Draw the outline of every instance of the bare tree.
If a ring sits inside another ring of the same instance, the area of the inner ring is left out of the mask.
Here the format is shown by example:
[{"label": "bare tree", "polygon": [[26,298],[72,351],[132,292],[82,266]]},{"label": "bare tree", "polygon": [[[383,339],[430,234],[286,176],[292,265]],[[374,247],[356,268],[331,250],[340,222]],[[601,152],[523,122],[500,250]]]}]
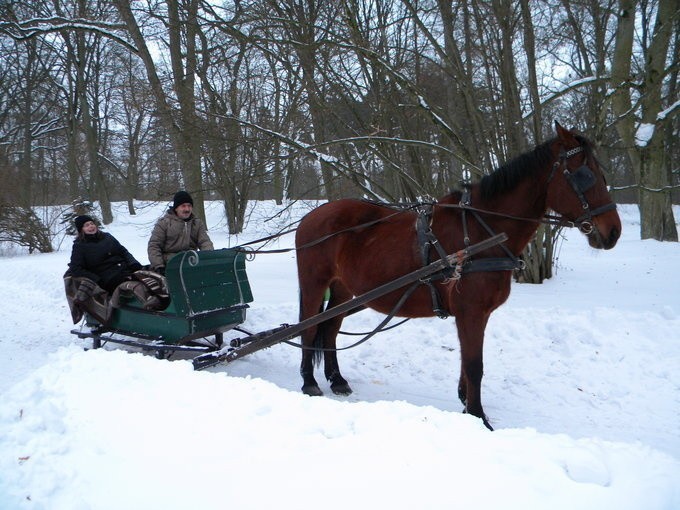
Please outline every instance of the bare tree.
[{"label": "bare tree", "polygon": [[[323,74],[319,74],[317,70],[320,66],[325,68],[331,60],[331,46],[327,44],[327,37],[339,15],[339,4],[330,0],[310,0],[303,2],[292,0],[266,0],[266,4],[275,15],[271,20],[279,27],[281,35],[295,54],[301,75],[301,83],[305,96],[311,124],[311,144],[322,144],[328,140],[328,113],[325,107],[327,96],[327,84],[323,80]],[[322,159],[319,164],[325,194],[328,199],[338,198],[336,179],[332,168]]]},{"label": "bare tree", "polygon": [[[0,111],[0,178],[30,205],[45,198],[47,183],[67,199],[85,194],[100,201],[106,223],[111,200],[125,199],[132,215],[135,198],[168,198],[181,186],[194,194],[197,214],[203,216],[203,196],[222,199],[230,231],[239,232],[245,223],[248,199],[361,196],[387,201],[414,200],[445,193],[459,181],[484,176],[501,162],[550,136],[554,117],[582,130],[599,145],[601,160],[613,162],[615,183],[633,174],[639,190],[643,236],[672,240],[676,235],[670,204],[678,157],[678,59],[680,42],[677,0],[491,0],[372,0],[244,1],[170,0],[124,2],[36,0],[32,3],[0,3],[0,66],[11,77],[0,82],[0,97],[16,98]],[[531,282],[550,276],[553,230],[545,228],[525,255]],[[145,78],[133,69],[143,65]]]},{"label": "bare tree", "polygon": [[144,77],[144,70],[139,60],[128,52],[121,51],[116,54],[115,59],[116,66],[119,72],[113,77],[110,85],[114,110],[107,118],[111,117],[118,127],[110,129],[112,138],[111,145],[111,165],[114,165],[120,177],[124,182],[125,197],[130,215],[136,213],[134,199],[150,196],[157,197],[146,192],[154,188],[150,183],[151,175],[144,176],[149,169],[148,162],[152,159],[150,141],[156,134],[151,114],[154,107],[154,99]]}]

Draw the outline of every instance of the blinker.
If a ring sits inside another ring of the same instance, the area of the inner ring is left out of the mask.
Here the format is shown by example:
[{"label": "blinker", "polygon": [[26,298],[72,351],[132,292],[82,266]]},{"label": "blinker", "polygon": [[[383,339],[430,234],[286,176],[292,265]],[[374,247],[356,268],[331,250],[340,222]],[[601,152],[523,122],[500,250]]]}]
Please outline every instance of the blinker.
[{"label": "blinker", "polygon": [[573,184],[580,192],[584,193],[593,186],[596,182],[596,177],[587,165],[583,165],[577,169],[577,170],[570,174],[569,178]]}]

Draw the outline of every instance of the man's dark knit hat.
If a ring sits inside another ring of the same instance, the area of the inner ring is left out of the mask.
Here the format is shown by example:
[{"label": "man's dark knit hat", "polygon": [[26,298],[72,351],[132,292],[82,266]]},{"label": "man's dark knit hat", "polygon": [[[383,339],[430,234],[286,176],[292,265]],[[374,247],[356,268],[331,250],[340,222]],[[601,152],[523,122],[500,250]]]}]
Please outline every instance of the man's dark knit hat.
[{"label": "man's dark knit hat", "polygon": [[77,217],[76,217],[74,221],[75,226],[77,230],[80,234],[85,223],[89,221],[95,222],[94,223],[96,224],[95,220],[90,216],[86,215],[81,215]]},{"label": "man's dark knit hat", "polygon": [[178,191],[173,198],[173,209],[175,209],[181,205],[185,203],[190,203],[193,207],[193,200],[189,193],[185,191]]}]

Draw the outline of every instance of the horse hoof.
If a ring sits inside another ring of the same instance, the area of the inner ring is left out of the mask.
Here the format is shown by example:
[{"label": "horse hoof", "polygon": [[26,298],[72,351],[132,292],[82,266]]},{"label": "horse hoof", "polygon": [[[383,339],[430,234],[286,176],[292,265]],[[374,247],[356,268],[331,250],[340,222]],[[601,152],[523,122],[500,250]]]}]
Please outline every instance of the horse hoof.
[{"label": "horse hoof", "polygon": [[[488,430],[493,431],[494,431],[493,427],[490,424],[487,419],[485,415],[481,416],[477,416],[476,414],[471,414],[474,416],[481,419],[484,425]],[[465,407],[462,412],[464,414],[468,414],[468,411]]]},{"label": "horse hoof", "polygon": [[341,375],[339,372],[336,372],[329,377],[328,376],[328,381],[331,383],[330,386],[333,393],[337,395],[341,395],[346,396],[351,394],[352,390],[347,381]]},{"label": "horse hoof", "polygon": [[346,396],[351,395],[353,391],[347,383],[342,384],[332,385],[331,384],[331,389],[334,394],[337,395]]},{"label": "horse hoof", "polygon": [[318,386],[319,385],[316,385],[312,386],[304,386],[301,388],[303,393],[310,396],[323,396],[323,392],[321,390]]}]

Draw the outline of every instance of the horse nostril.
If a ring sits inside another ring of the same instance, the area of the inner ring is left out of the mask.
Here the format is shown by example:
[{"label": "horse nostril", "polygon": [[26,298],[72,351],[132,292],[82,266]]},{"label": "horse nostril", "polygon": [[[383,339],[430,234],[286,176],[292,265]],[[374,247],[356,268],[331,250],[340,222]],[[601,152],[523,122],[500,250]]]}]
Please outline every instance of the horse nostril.
[{"label": "horse nostril", "polygon": [[614,246],[618,240],[620,236],[620,231],[617,227],[613,227],[610,231],[610,233],[608,239],[608,245],[610,248]]}]

